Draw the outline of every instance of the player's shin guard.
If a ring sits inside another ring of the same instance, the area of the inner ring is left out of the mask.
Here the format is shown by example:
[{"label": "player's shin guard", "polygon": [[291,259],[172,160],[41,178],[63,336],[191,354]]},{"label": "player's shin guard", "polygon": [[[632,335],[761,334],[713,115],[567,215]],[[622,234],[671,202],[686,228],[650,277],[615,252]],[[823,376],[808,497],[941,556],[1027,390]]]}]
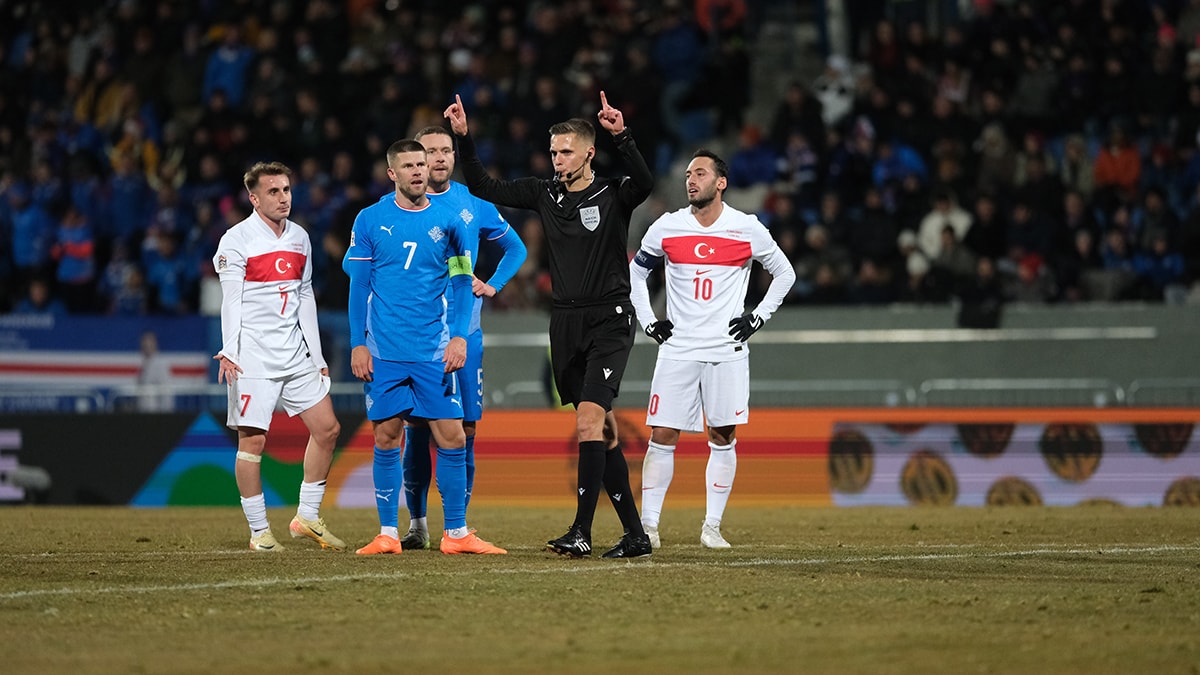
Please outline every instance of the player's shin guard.
[{"label": "player's shin guard", "polygon": [[437,451],[438,455],[436,477],[437,486],[442,499],[444,516],[444,530],[451,530],[466,527],[466,489],[465,448],[446,449],[439,447]]},{"label": "player's shin guard", "polygon": [[736,453],[736,439],[728,445],[720,446],[709,442],[710,454],[706,469],[706,523],[715,527],[719,526],[725,510],[734,480],[737,462]]},{"label": "player's shin guard", "polygon": [[382,449],[374,447],[373,474],[375,490],[375,499],[381,527],[398,528],[399,496],[403,489],[403,481],[399,448],[387,449]]},{"label": "player's shin guard", "polygon": [[474,449],[475,435],[469,435],[466,437],[465,456],[466,478],[466,506],[469,507],[469,503],[472,495],[475,472],[475,464]]},{"label": "player's shin guard", "polygon": [[404,496],[411,519],[425,518],[427,514],[427,499],[432,473],[432,464],[430,454],[431,429],[426,426],[406,426],[403,459]]},{"label": "player's shin guard", "polygon": [[577,511],[574,523],[590,541],[591,527],[599,494],[604,482],[606,458],[605,441],[581,441],[579,445],[579,453],[577,487]]},{"label": "player's shin guard", "polygon": [[625,530],[633,536],[640,537],[645,533],[638,514],[637,506],[630,486],[628,465],[619,446],[607,450],[604,477],[604,487]]},{"label": "player's shin guard", "polygon": [[664,445],[650,441],[644,458],[642,476],[642,521],[646,526],[657,527],[659,522],[666,494],[673,478],[675,445]]}]

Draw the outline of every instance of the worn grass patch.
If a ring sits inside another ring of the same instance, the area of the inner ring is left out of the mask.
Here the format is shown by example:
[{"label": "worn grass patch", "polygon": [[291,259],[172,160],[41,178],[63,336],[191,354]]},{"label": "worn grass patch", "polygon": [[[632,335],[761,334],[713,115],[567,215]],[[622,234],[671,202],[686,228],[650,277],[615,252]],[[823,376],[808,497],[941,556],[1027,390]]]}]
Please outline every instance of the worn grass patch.
[{"label": "worn grass patch", "polygon": [[[732,551],[707,551],[697,543],[702,509],[668,509],[661,529],[665,546],[646,561],[562,560],[541,551],[542,542],[564,531],[571,509],[473,506],[471,524],[511,555],[467,557],[420,550],[383,558],[322,551],[286,536],[291,510],[272,510],[272,523],[287,551],[268,555],[247,552],[244,520],[238,509],[4,508],[6,534],[0,556],[0,664],[4,673],[89,672],[267,672],[694,673],[698,672],[873,673],[1200,673],[1200,527],[1195,510],[1109,507],[976,509],[741,507],[732,506],[723,529]],[[324,510],[327,523],[356,547],[377,533],[374,510]],[[602,550],[620,535],[613,515],[598,516],[595,548]]]}]

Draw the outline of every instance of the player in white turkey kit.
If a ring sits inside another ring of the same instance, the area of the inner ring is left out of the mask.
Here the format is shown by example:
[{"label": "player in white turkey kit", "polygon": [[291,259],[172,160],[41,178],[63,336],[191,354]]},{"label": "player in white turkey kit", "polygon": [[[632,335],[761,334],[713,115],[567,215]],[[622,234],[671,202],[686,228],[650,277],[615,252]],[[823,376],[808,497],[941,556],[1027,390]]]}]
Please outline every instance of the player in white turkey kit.
[{"label": "player in white turkey kit", "polygon": [[[707,432],[710,454],[706,470],[706,517],[701,529],[701,544],[709,548],[730,548],[719,529],[736,471],[736,425],[748,423],[749,383],[748,340],[780,306],[796,279],[793,267],[759,219],[722,203],[728,173],[727,163],[710,151],[698,150],[687,167],[685,183],[690,206],[661,216],[649,227],[631,264],[631,298],[646,334],[660,344],[651,387],[647,423],[652,429],[642,473],[642,522],[655,548],[660,547],[659,518],[674,469],[674,452],[681,431]],[[750,312],[743,311],[752,265],[756,259],[773,277],[763,300]],[[656,320],[646,284],[649,273],[665,262],[666,319]]]},{"label": "player in white turkey kit", "polygon": [[293,537],[311,538],[323,547],[341,551],[345,543],[328,531],[319,511],[340,427],[329,396],[330,384],[327,364],[322,354],[312,284],[311,243],[307,232],[289,219],[292,200],[289,168],[278,162],[253,165],[243,178],[254,212],[222,235],[213,262],[222,287],[222,348],[214,358],[219,362],[218,381],[228,383],[228,426],[238,430],[235,476],[245,514],[251,530],[250,549],[258,552],[282,549],[269,528],[261,477],[261,462],[271,418],[278,402],[289,415],[299,415],[311,434],[304,455],[304,479],[300,486],[298,512],[288,528]]}]

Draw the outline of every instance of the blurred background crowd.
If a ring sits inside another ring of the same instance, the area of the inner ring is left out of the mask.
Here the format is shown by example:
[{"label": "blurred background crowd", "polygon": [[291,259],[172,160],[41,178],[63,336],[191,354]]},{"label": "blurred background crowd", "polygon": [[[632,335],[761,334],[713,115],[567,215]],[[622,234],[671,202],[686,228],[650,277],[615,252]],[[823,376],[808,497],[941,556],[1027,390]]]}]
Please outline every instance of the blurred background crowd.
[{"label": "blurred background crowd", "polygon": [[[601,88],[624,115],[659,180],[658,194],[641,211],[641,226],[682,198],[680,163],[703,144],[721,151],[730,164],[730,202],[758,214],[797,267],[798,280],[788,301],[797,304],[962,303],[967,325],[993,325],[997,308],[1007,302],[1190,301],[1200,274],[1200,0],[1043,0],[939,2],[866,0],[843,3],[847,40],[840,51],[829,46],[827,2],[797,3],[785,18],[821,22],[816,44],[795,45],[801,66],[767,70],[757,63],[756,41],[780,3],[715,0],[517,2],[482,0],[472,3],[390,0],[132,0],[0,3],[0,312],[183,314],[198,312],[220,234],[250,213],[240,176],[254,160],[281,160],[295,169],[293,219],[308,229],[314,244],[315,285],[322,310],[344,308],[348,287],[339,266],[356,212],[390,190],[383,153],[391,142],[435,123],[455,93],[463,97],[484,162],[500,177],[550,176],[546,129],[571,116],[595,117]],[[544,308],[550,295],[539,226],[529,212],[506,212],[530,248],[530,259],[494,307]],[[601,174],[623,171],[605,138],[599,138],[597,168]],[[778,80],[780,95],[763,100],[762,72]]]}]

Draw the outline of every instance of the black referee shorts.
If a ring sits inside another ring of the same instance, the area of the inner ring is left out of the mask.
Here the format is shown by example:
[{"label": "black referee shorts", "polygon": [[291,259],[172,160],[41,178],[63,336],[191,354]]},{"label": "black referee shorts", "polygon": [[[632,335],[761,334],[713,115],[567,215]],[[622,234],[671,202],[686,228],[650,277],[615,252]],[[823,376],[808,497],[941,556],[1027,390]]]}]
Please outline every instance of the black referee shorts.
[{"label": "black referee shorts", "polygon": [[618,395],[620,383],[634,342],[635,312],[630,303],[617,303],[606,305],[552,309],[549,331],[552,368],[559,397],[562,403],[576,406],[583,401],[594,402],[610,412],[613,400]]}]

